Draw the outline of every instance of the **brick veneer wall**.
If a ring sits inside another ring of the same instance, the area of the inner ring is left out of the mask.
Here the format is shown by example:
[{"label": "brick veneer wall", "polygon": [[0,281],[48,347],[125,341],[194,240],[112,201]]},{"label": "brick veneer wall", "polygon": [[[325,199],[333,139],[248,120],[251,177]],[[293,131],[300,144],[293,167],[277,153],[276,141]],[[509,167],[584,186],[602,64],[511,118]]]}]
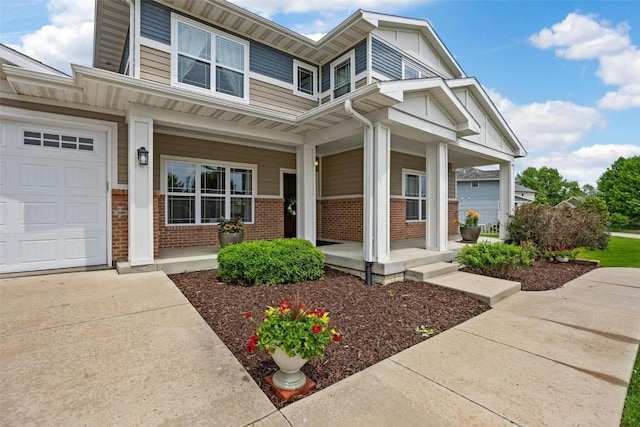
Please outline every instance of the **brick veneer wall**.
[{"label": "brick veneer wall", "polygon": [[458,234],[459,232],[458,226],[454,224],[454,220],[458,218],[459,210],[459,202],[456,200],[448,200],[448,234],[451,235]]},{"label": "brick veneer wall", "polygon": [[111,208],[112,222],[112,258],[113,262],[120,261],[126,261],[128,258],[128,194],[127,190],[113,189],[112,192],[112,204]]},{"label": "brick veneer wall", "polygon": [[[165,197],[160,193],[157,214],[159,229],[155,240],[159,242],[159,248],[167,248],[212,245],[219,245],[217,225],[165,225]],[[283,199],[275,198],[276,199],[255,198],[255,223],[245,225],[245,241],[280,238],[284,237]]]},{"label": "brick veneer wall", "polygon": [[346,198],[344,199],[319,200],[318,221],[319,225],[317,229],[318,238],[323,239],[343,240],[352,241],[363,241],[363,198]]},{"label": "brick veneer wall", "polygon": [[406,221],[406,200],[401,198],[392,198],[390,202],[390,240],[398,240],[420,238],[424,238],[426,234],[426,221]]}]

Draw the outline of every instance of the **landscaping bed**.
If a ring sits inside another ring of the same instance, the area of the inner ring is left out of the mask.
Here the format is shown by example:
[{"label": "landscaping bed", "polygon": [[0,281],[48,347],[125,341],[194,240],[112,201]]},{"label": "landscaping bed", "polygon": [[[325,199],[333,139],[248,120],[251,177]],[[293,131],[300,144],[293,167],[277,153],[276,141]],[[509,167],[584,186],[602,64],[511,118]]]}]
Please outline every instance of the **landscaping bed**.
[{"label": "landscaping bed", "polygon": [[293,300],[297,294],[307,307],[327,310],[331,317],[330,327],[338,329],[343,335],[339,345],[328,345],[324,359],[314,358],[302,369],[316,384],[317,391],[368,367],[426,339],[414,331],[416,327],[423,326],[442,332],[489,309],[488,305],[475,300],[462,293],[419,282],[399,282],[384,286],[376,285],[368,287],[357,277],[328,268],[320,280],[273,286],[244,286],[221,283],[216,270],[170,275],[171,278],[271,400],[279,408],[285,406],[274,394],[264,380],[266,376],[275,372],[277,367],[265,350],[247,353],[245,348],[250,337],[255,333],[257,324],[245,318],[245,313],[250,312],[259,321],[267,305],[276,305],[283,299]]}]

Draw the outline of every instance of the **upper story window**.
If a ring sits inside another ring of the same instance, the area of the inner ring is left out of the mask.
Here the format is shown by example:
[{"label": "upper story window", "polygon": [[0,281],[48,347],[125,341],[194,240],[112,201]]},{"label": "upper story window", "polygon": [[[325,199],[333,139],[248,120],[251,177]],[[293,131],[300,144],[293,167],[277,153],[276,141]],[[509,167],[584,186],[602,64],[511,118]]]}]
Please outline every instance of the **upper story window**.
[{"label": "upper story window", "polygon": [[216,32],[197,24],[185,22],[174,17],[174,41],[172,68],[172,81],[178,85],[184,85],[209,91],[234,98],[248,99],[247,87],[248,81],[248,53],[249,47],[247,42],[234,37]]},{"label": "upper story window", "polygon": [[295,60],[293,61],[294,71],[294,93],[298,95],[314,99],[316,99],[317,75],[317,68],[302,62]]},{"label": "upper story window", "polygon": [[355,71],[355,55],[354,51],[351,51],[331,63],[331,85],[333,97],[334,99],[351,92],[354,90]]},{"label": "upper story window", "polygon": [[422,221],[426,220],[427,211],[426,192],[426,176],[424,173],[404,172],[403,187],[403,195],[406,200],[406,221]]},{"label": "upper story window", "polygon": [[403,65],[403,79],[416,79],[430,77],[430,74],[416,66],[409,64],[405,62]]},{"label": "upper story window", "polygon": [[479,181],[475,180],[477,181],[471,181],[471,188],[479,188]]}]

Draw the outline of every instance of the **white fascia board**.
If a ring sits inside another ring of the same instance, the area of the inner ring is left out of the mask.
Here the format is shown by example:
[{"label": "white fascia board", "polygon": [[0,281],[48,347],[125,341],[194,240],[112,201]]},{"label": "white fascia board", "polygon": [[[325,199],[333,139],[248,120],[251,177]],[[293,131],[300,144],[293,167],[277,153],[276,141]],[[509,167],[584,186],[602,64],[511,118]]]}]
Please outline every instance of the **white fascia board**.
[{"label": "white fascia board", "polygon": [[56,76],[68,77],[68,75],[53,68],[22,53],[12,49],[0,43],[0,57],[14,65],[24,69]]},{"label": "white fascia board", "polygon": [[[426,132],[437,136],[449,142],[453,142],[457,139],[457,135],[455,131],[427,121],[391,107],[387,109],[388,120],[390,120],[414,129],[420,132]],[[394,133],[402,134],[402,130],[394,130]],[[420,139],[419,135],[413,136],[413,138]]]},{"label": "white fascia board", "polygon": [[66,75],[56,75],[44,73],[37,71],[30,70],[16,66],[4,64],[1,69],[5,73],[8,82],[15,91],[15,87],[13,87],[12,82],[18,82],[26,84],[33,84],[34,82],[39,85],[53,89],[58,89],[80,93],[84,92],[82,89],[77,87],[76,82],[74,78]]},{"label": "white fascia board", "polygon": [[506,134],[511,144],[516,150],[515,157],[526,157],[528,153],[497,108],[480,83],[474,77],[468,77],[470,78],[446,80],[446,84],[452,89],[459,88],[470,88],[475,96],[485,103],[484,107],[488,109],[487,113],[489,113],[492,119],[498,123]]},{"label": "white fascia board", "polygon": [[514,158],[513,155],[508,154],[490,147],[485,146],[474,142],[468,141],[462,138],[458,138],[457,140],[451,143],[451,145],[462,148],[469,151],[474,152],[481,155],[491,162],[487,164],[499,163],[505,161],[513,161]]}]

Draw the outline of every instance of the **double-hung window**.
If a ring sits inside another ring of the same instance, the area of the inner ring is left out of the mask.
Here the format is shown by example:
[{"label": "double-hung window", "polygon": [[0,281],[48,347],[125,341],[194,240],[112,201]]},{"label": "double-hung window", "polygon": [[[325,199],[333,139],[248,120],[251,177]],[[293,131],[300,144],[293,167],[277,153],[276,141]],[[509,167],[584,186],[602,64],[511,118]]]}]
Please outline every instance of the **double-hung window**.
[{"label": "double-hung window", "polygon": [[334,99],[351,92],[354,90],[355,69],[355,55],[353,51],[349,52],[331,63],[331,80],[332,94]]},{"label": "double-hung window", "polygon": [[238,167],[227,165],[219,165],[207,162],[197,162],[177,160],[165,160],[166,203],[166,221],[168,225],[218,223],[221,217],[240,217],[244,222],[253,223],[254,189],[253,179],[255,174],[254,168]]},{"label": "double-hung window", "polygon": [[406,221],[422,221],[426,220],[427,209],[426,194],[426,175],[424,174],[409,172],[404,172],[403,190],[403,194],[406,200]]},{"label": "double-hung window", "polygon": [[312,66],[294,59],[293,65],[294,67],[294,93],[304,97],[316,99],[317,69]]},{"label": "double-hung window", "polygon": [[175,19],[175,42],[173,66],[173,81],[179,85],[186,85],[211,91],[219,94],[246,99],[247,64],[248,44],[241,40],[206,29],[201,26],[192,24]]}]

